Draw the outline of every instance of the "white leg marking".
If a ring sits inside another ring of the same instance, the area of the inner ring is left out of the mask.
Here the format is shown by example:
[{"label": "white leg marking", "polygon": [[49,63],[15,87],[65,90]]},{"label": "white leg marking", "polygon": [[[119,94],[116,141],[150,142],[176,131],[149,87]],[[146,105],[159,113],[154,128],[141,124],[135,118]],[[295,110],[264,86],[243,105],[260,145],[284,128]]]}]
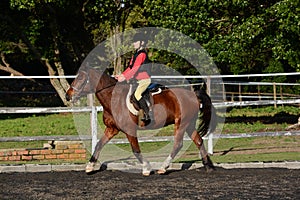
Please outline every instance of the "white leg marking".
[{"label": "white leg marking", "polygon": [[163,163],[161,167],[158,171],[158,174],[162,174],[166,173],[167,169],[170,165],[172,161],[172,157],[169,155]]},{"label": "white leg marking", "polygon": [[151,172],[151,166],[149,162],[147,161],[143,161],[142,167],[143,167],[142,171],[143,170],[142,172],[143,176],[149,176]]},{"label": "white leg marking", "polygon": [[89,173],[93,171],[94,169],[95,163],[93,162],[89,162],[86,167],[85,171],[87,172],[85,173]]}]

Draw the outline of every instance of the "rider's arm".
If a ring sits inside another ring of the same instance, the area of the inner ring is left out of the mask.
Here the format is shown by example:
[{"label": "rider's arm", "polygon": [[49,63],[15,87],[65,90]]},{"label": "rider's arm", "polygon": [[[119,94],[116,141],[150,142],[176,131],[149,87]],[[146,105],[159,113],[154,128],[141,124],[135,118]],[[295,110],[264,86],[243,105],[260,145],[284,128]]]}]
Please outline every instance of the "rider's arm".
[{"label": "rider's arm", "polygon": [[137,57],[134,63],[132,68],[130,69],[129,67],[122,73],[124,76],[126,80],[128,80],[134,77],[136,73],[141,66],[144,61],[145,61],[146,57],[146,53],[142,52],[144,53],[140,53]]}]

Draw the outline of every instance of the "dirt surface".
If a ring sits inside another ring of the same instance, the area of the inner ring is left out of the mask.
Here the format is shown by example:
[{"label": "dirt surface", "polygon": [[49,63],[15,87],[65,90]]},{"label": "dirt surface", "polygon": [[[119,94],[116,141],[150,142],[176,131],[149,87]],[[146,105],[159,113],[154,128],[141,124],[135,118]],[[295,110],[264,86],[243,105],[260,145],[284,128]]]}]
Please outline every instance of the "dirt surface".
[{"label": "dirt surface", "polygon": [[0,174],[0,199],[86,199],[223,199],[294,199],[300,199],[300,170],[278,169],[273,168],[259,169],[229,169],[217,168],[217,170],[211,173],[205,173],[203,168],[198,169],[178,171],[172,171],[165,175],[152,174],[150,177],[144,177],[139,173],[130,173],[118,171],[110,171],[106,170],[90,175],[86,175],[83,171],[75,172],[25,173],[4,173]]}]

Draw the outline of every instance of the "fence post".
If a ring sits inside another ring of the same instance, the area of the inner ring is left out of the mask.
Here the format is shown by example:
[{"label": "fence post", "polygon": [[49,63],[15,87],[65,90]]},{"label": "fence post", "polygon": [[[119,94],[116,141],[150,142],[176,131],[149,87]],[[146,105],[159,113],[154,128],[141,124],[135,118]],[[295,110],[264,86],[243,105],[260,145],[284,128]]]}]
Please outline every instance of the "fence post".
[{"label": "fence post", "polygon": [[[208,154],[211,154],[212,156],[213,152],[213,133],[209,132],[208,137],[208,148],[207,146],[208,150]],[[211,78],[209,75],[207,78],[207,93],[210,97],[211,93]]]},{"label": "fence post", "polygon": [[239,82],[239,100],[241,103],[242,99],[242,93],[241,95],[242,91],[241,88],[241,84]]},{"label": "fence post", "polygon": [[210,97],[211,93],[211,78],[209,75],[207,78],[207,93]]},{"label": "fence post", "polygon": [[276,95],[276,84],[277,83],[273,82],[273,90],[274,104],[274,108],[277,108],[277,106],[276,99],[277,101],[276,97],[277,93]]},{"label": "fence post", "polygon": [[223,100],[225,103],[227,99],[226,98],[225,85],[226,84],[222,83],[222,92]]},{"label": "fence post", "polygon": [[[283,100],[283,92],[282,85],[280,85],[280,99]],[[284,105],[285,104],[280,105],[283,107]]]},{"label": "fence post", "polygon": [[213,155],[213,133],[209,133],[208,136],[208,147],[206,148],[208,148],[207,152],[209,153],[207,154]]},{"label": "fence post", "polygon": [[97,140],[97,110],[95,105],[94,107],[94,94],[88,94],[88,104],[91,108],[90,119],[90,123],[92,139],[92,150],[91,152],[93,153],[95,149],[97,142],[98,138]]},{"label": "fence post", "polygon": [[259,101],[261,100],[260,85],[257,86],[258,91]]}]

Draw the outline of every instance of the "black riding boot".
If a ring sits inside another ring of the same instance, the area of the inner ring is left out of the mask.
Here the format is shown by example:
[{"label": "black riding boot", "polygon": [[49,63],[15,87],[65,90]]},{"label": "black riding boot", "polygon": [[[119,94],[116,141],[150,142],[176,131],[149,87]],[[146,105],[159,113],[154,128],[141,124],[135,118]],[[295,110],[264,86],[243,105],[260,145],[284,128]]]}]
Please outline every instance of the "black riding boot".
[{"label": "black riding boot", "polygon": [[143,98],[139,100],[139,104],[141,109],[144,111],[144,115],[142,119],[143,122],[144,120],[145,125],[148,125],[151,121],[149,114],[149,108],[147,104],[147,103],[144,98]]}]

